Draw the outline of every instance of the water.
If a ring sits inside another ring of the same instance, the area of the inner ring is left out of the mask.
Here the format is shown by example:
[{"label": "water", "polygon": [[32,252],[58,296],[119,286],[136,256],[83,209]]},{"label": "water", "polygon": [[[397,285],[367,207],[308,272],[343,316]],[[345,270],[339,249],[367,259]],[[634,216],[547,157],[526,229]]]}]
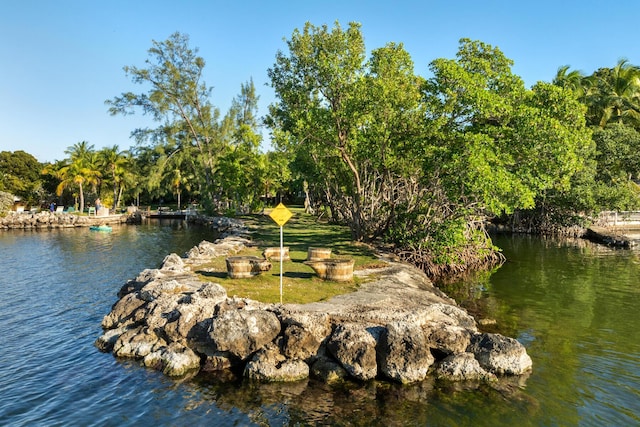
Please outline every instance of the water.
[{"label": "water", "polygon": [[527,348],[535,366],[529,377],[504,380],[495,385],[427,381],[409,386],[376,382],[330,386],[310,380],[291,384],[258,384],[209,376],[177,380],[98,351],[92,344],[101,333],[100,322],[110,309],[122,284],[145,268],[157,267],[167,253],[182,254],[203,239],[213,240],[210,231],[172,225],[120,226],[108,234],[79,229],[38,232],[0,231],[0,425],[31,426],[95,425],[100,426],[297,425],[390,426],[423,425],[453,426],[536,425],[640,425],[640,318],[638,314],[640,258],[636,251],[611,250],[582,241],[564,242],[523,237],[497,239],[510,261],[494,273],[447,288],[479,316],[497,320],[493,330],[518,338]]}]

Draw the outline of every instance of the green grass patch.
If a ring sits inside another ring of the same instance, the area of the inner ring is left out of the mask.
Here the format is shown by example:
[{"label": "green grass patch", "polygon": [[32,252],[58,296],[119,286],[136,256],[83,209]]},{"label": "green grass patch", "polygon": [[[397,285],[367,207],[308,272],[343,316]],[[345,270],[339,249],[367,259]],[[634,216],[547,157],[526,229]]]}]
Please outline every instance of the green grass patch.
[{"label": "green grass patch", "polygon": [[[283,226],[283,245],[288,246],[291,260],[283,262],[283,303],[308,303],[326,300],[334,296],[355,291],[361,282],[355,276],[352,282],[341,282],[325,281],[318,278],[312,268],[304,264],[309,247],[326,247],[332,250],[332,258],[355,258],[355,269],[380,267],[383,263],[376,258],[373,251],[369,246],[352,242],[349,228],[318,221],[312,216],[305,214],[302,208],[289,207],[294,216]],[[226,289],[228,295],[248,298],[267,303],[280,303],[280,260],[272,260],[272,270],[250,278],[242,279],[232,279],[227,276],[225,257],[220,257],[196,269],[202,280],[217,282]],[[247,215],[241,217],[251,232],[252,244],[236,255],[262,257],[262,252],[266,247],[280,247],[280,227],[267,215]]]}]

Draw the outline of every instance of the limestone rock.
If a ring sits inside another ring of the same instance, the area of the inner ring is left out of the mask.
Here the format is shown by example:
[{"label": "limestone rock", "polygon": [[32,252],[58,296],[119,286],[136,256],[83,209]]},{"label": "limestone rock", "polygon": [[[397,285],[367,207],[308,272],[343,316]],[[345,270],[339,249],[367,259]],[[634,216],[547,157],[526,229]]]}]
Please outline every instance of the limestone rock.
[{"label": "limestone rock", "polygon": [[317,358],[311,367],[311,374],[316,378],[329,383],[343,380],[349,376],[346,370],[337,362],[333,359],[325,356],[322,356]]},{"label": "limestone rock", "polygon": [[114,304],[110,313],[103,318],[102,325],[103,329],[111,329],[120,326],[126,326],[140,322],[143,318],[144,314],[139,309],[145,305],[147,302],[139,298],[137,294],[131,293],[124,296]]},{"label": "limestone rock", "polygon": [[271,344],[257,352],[247,364],[244,371],[244,376],[251,379],[265,381],[288,382],[296,381],[308,378],[309,374],[309,366],[304,362],[300,360],[287,359],[284,355],[281,354],[278,348],[275,344]]},{"label": "limestone rock", "polygon": [[119,357],[136,358],[142,358],[166,345],[165,341],[147,328],[141,327],[125,330],[117,339],[113,347],[113,354]]},{"label": "limestone rock", "polygon": [[228,352],[220,352],[208,347],[201,347],[197,349],[203,358],[201,365],[201,371],[206,372],[212,372],[226,370],[238,365],[241,361],[239,359]]},{"label": "limestone rock", "polygon": [[283,354],[289,358],[306,360],[316,354],[321,344],[331,333],[330,317],[325,313],[299,312],[293,312],[282,316],[282,322],[284,329]]},{"label": "limestone rock", "polygon": [[467,351],[473,354],[483,368],[493,373],[497,374],[520,375],[532,368],[532,361],[524,346],[515,339],[497,334],[487,333],[473,335],[471,343]]},{"label": "limestone rock", "polygon": [[460,353],[464,353],[468,347],[471,341],[472,332],[469,329],[454,325],[435,323],[426,328],[427,337],[430,347],[443,356]]},{"label": "limestone rock", "polygon": [[376,349],[376,340],[372,334],[372,331],[361,324],[352,324],[339,324],[333,332],[327,343],[327,348],[332,355],[336,358],[347,372],[353,377],[360,380],[369,380],[375,378],[377,374]]},{"label": "limestone rock", "polygon": [[429,369],[435,360],[430,351],[429,343],[420,322],[397,321],[388,324],[381,337],[379,361],[380,365],[380,371],[389,378],[404,383],[409,383],[423,380],[427,377]]},{"label": "limestone rock", "polygon": [[165,271],[179,272],[183,272],[188,269],[181,257],[174,253],[166,256],[164,259],[160,270]]},{"label": "limestone rock", "polygon": [[250,355],[275,339],[280,332],[281,328],[280,322],[274,313],[263,310],[238,310],[232,311],[230,310],[225,312],[213,320],[210,333],[210,337],[215,346],[218,351],[226,351],[242,359],[246,359]]},{"label": "limestone rock", "polygon": [[114,346],[117,340],[127,329],[125,326],[120,328],[110,329],[105,331],[101,336],[97,338],[94,344],[100,351],[105,352],[109,352],[113,351]]},{"label": "limestone rock", "polygon": [[191,349],[178,343],[172,343],[167,346],[164,346],[146,355],[143,360],[143,364],[148,367],[161,371],[166,375],[174,377],[183,376],[193,372],[197,372],[200,368],[200,357]]},{"label": "limestone rock", "polygon": [[488,372],[480,366],[480,364],[472,353],[461,353],[448,356],[437,364],[435,371],[437,377],[455,381],[472,380],[495,380],[496,378],[494,374]]}]

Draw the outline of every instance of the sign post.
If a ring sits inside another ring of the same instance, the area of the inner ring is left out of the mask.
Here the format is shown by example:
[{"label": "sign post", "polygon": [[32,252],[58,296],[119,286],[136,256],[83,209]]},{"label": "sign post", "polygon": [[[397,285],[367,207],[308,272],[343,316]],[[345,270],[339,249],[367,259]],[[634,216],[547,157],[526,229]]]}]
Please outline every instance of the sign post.
[{"label": "sign post", "polygon": [[284,251],[283,242],[283,226],[292,216],[292,212],[285,206],[280,202],[271,212],[269,215],[280,227],[280,302],[282,305],[283,299],[283,255]]}]

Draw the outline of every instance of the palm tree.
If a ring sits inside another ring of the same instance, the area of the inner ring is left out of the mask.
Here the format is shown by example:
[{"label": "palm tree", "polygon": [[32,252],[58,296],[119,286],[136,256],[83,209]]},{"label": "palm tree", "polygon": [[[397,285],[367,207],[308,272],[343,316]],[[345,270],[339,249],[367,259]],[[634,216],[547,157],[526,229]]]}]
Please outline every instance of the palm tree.
[{"label": "palm tree", "polygon": [[568,89],[572,90],[576,96],[576,99],[580,99],[584,96],[585,90],[584,82],[585,76],[581,72],[577,70],[569,71],[570,65],[564,65],[558,69],[556,76],[553,81],[553,84]]},{"label": "palm tree", "polygon": [[86,141],[82,141],[65,150],[65,154],[70,156],[68,162],[61,165],[57,172],[57,177],[61,180],[56,189],[56,193],[59,197],[66,187],[77,186],[79,190],[80,204],[80,212],[84,211],[84,185],[90,185],[95,189],[100,181],[101,173],[97,166],[95,153],[93,150],[93,145],[89,145]]},{"label": "palm tree", "polygon": [[104,148],[99,151],[99,165],[106,170],[109,175],[113,185],[113,209],[115,209],[119,206],[120,199],[119,195],[123,193],[121,188],[119,191],[119,187],[123,181],[122,177],[126,171],[127,165],[128,165],[127,152],[125,151],[119,152],[119,146],[115,145],[109,148]]},{"label": "palm tree", "polygon": [[626,123],[635,127],[640,128],[640,67],[631,64],[625,59],[619,61],[614,68],[601,68],[587,78],[588,90],[585,97],[585,102],[589,108],[590,121],[594,124],[603,128],[609,123]]}]

